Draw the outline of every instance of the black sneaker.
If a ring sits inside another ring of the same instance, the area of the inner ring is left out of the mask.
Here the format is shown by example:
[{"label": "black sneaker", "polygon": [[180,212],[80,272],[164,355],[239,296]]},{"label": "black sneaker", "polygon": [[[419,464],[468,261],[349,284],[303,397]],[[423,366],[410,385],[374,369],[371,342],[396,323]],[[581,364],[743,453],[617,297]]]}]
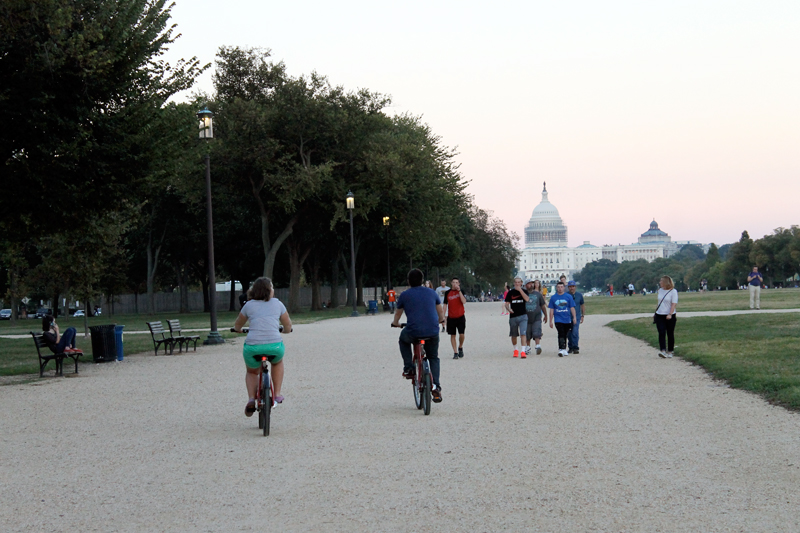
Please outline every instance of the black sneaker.
[{"label": "black sneaker", "polygon": [[573,354],[579,354],[579,348],[574,348],[572,351]]},{"label": "black sneaker", "polygon": [[463,348],[459,348],[458,352],[458,356],[459,358],[463,358],[464,356]]},{"label": "black sneaker", "polygon": [[457,359],[459,358],[459,354],[458,353],[454,353],[454,355],[453,359]]},{"label": "black sneaker", "polygon": [[402,376],[406,379],[414,379],[415,375],[415,371],[413,367],[409,369],[404,369]]},{"label": "black sneaker", "polygon": [[573,348],[569,348],[571,349],[568,349],[567,354],[571,354],[574,353],[574,349]]}]

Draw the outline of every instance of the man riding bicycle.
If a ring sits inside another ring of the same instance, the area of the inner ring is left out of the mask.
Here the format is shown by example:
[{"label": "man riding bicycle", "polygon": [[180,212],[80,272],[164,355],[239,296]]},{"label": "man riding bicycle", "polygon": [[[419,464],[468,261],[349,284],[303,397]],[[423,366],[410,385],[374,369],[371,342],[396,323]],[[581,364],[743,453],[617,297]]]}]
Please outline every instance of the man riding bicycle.
[{"label": "man riding bicycle", "polygon": [[399,343],[400,350],[404,363],[403,377],[407,379],[413,379],[415,370],[413,365],[412,350],[412,345],[415,340],[425,339],[425,352],[429,363],[434,386],[431,392],[433,401],[437,403],[442,401],[441,388],[439,380],[440,370],[440,362],[438,357],[439,337],[439,325],[445,322],[443,307],[440,299],[434,290],[422,286],[424,275],[420,269],[412,269],[408,274],[408,281],[410,288],[400,294],[392,326],[400,327],[399,321],[405,311],[408,325],[400,332]]}]

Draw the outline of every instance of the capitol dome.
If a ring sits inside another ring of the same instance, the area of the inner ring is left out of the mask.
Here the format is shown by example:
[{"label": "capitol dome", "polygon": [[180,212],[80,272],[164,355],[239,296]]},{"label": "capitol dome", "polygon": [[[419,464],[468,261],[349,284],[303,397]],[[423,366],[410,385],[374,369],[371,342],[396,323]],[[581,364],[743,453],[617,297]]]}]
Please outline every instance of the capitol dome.
[{"label": "capitol dome", "polygon": [[534,209],[528,225],[525,229],[525,244],[527,248],[554,247],[567,245],[567,227],[564,225],[557,208],[549,201],[545,182],[543,188],[541,201]]}]

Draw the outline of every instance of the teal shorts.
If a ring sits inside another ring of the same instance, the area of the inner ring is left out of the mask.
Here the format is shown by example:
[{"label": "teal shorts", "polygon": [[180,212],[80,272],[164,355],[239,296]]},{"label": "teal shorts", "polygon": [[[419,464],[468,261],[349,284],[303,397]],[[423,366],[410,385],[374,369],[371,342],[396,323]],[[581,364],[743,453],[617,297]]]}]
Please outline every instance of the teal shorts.
[{"label": "teal shorts", "polygon": [[248,368],[259,368],[261,365],[261,356],[275,356],[270,363],[276,364],[282,361],[285,351],[284,342],[255,345],[244,344],[243,353],[244,362]]}]

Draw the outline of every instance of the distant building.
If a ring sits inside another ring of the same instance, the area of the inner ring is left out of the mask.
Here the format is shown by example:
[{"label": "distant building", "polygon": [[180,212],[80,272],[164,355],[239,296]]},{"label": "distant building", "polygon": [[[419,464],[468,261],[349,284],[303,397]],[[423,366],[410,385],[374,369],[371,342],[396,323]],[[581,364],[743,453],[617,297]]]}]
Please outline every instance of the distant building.
[{"label": "distant building", "polygon": [[626,245],[605,245],[601,247],[593,245],[588,241],[577,247],[567,247],[568,229],[561,218],[557,209],[549,200],[545,182],[542,193],[542,200],[534,209],[525,231],[525,247],[521,252],[517,265],[517,271],[521,276],[541,280],[547,285],[551,285],[563,275],[570,279],[588,263],[601,259],[607,259],[619,262],[641,259],[652,261],[658,258],[665,258],[677,253],[685,244],[694,244],[702,247],[706,253],[709,245],[703,245],[695,241],[672,241],[670,235],[660,229],[655,219],[651,222],[648,230],[641,234],[637,243]]}]

